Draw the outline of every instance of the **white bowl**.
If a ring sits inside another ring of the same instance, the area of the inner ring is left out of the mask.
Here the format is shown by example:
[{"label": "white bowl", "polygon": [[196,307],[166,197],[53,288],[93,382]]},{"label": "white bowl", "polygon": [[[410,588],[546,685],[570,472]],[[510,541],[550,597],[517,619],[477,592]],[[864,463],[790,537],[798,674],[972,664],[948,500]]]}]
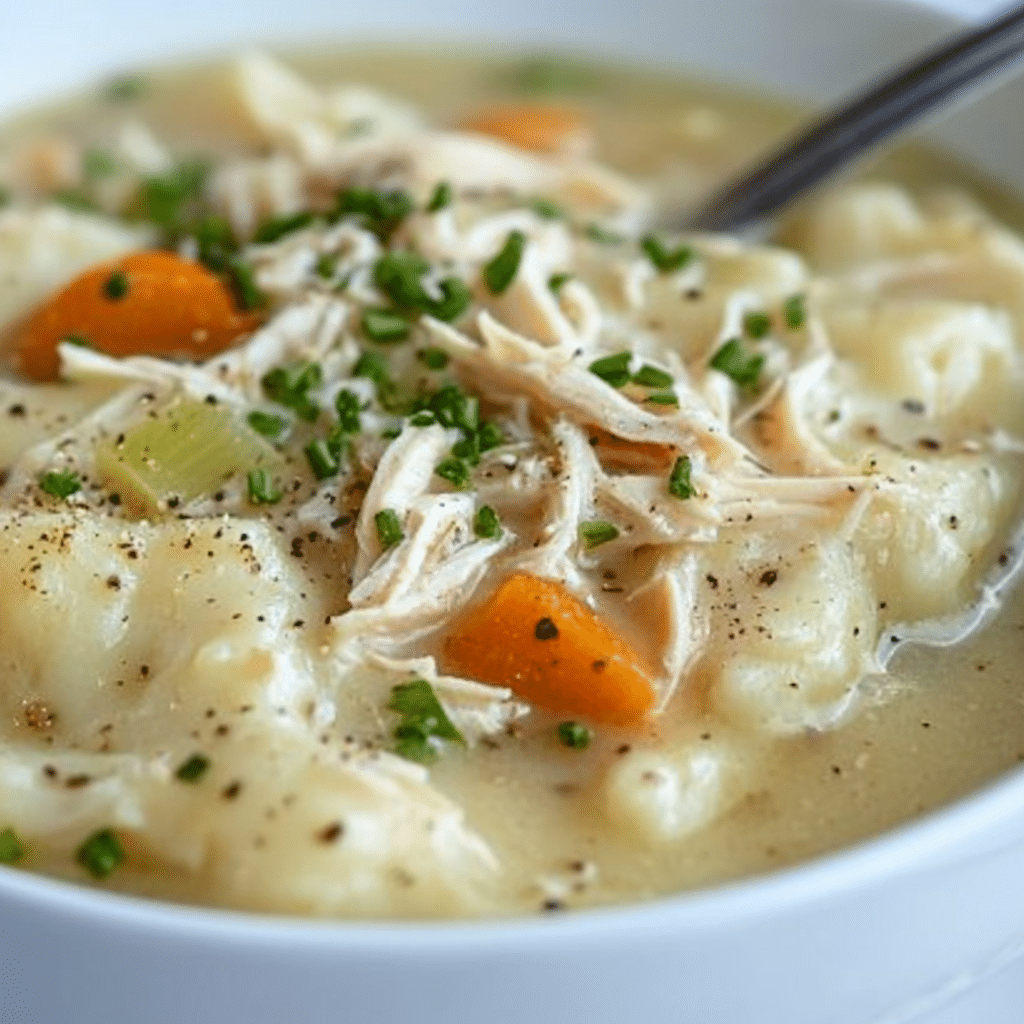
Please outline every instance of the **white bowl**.
[{"label": "white bowl", "polygon": [[[1024,913],[1017,895],[1024,872],[1024,774],[1014,773],[967,801],[857,848],[766,878],[637,907],[518,922],[417,926],[307,923],[167,906],[94,892],[17,872],[0,871],[0,1019],[17,1024],[218,1024],[311,1021],[433,1022],[643,1024],[897,1024],[929,1013],[1024,951]],[[114,0],[79,0],[59,12],[60,33],[55,35],[52,4],[7,10],[0,109],[62,92],[124,66],[263,39],[320,39],[335,35],[395,38],[486,38],[494,42],[562,44],[675,67],[817,103],[838,96],[949,30],[954,22],[931,8],[885,0],[733,0],[729,2],[634,0],[627,4],[583,0],[486,6],[477,0],[391,0],[385,5],[343,5],[320,0],[273,3],[268,0],[180,0],[172,5],[124,5]],[[1024,189],[1017,111],[1024,107],[1024,85],[1011,84],[933,130],[939,140],[1012,185]]]}]

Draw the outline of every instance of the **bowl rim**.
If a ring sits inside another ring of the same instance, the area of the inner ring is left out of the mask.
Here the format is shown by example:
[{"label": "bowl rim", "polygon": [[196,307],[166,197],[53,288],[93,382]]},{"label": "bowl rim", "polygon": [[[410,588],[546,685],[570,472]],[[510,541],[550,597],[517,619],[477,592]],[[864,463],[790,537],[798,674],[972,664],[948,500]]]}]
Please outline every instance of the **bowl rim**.
[{"label": "bowl rim", "polygon": [[[628,903],[578,909],[558,914],[446,920],[360,920],[290,916],[170,902],[101,888],[0,865],[0,904],[17,903],[43,913],[172,937],[257,947],[273,942],[275,950],[307,953],[312,946],[333,953],[346,951],[403,953],[429,946],[437,954],[519,945],[563,947],[566,939],[590,943],[642,926],[647,933],[698,934],[765,917],[880,885],[916,870],[935,870],[947,860],[957,862],[1023,843],[1019,836],[983,849],[961,848],[966,842],[1024,813],[1024,768],[1021,764],[946,805],[840,849],[771,871],[705,888]],[[967,18],[922,0],[874,0],[872,8],[925,16],[951,29],[969,23]],[[220,47],[190,52],[186,60],[203,61],[225,55]],[[9,112],[17,116],[39,103],[15,103]]]}]

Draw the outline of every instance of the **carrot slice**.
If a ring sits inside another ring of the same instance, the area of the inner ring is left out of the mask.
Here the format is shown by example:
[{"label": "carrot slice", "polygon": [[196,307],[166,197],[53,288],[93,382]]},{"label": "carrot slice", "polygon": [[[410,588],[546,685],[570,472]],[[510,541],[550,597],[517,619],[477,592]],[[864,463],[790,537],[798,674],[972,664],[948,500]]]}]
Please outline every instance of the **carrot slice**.
[{"label": "carrot slice", "polygon": [[474,131],[494,137],[520,148],[537,152],[581,155],[590,148],[592,137],[587,121],[576,111],[559,106],[536,104],[524,104],[493,107],[466,118],[459,124],[463,130]]},{"label": "carrot slice", "polygon": [[506,580],[488,600],[462,617],[446,640],[444,649],[448,670],[475,680],[511,688],[522,699],[553,712],[587,719],[596,723],[627,727],[639,725],[656,700],[653,685],[637,653],[587,606],[558,582],[519,572]]},{"label": "carrot slice", "polygon": [[73,339],[113,356],[146,355],[186,357],[199,360],[213,356],[256,328],[261,320],[258,314],[239,312],[226,285],[206,268],[167,252],[145,250],[88,269],[37,309],[28,320],[16,341],[22,372],[36,381],[55,381],[59,374],[58,343]]}]

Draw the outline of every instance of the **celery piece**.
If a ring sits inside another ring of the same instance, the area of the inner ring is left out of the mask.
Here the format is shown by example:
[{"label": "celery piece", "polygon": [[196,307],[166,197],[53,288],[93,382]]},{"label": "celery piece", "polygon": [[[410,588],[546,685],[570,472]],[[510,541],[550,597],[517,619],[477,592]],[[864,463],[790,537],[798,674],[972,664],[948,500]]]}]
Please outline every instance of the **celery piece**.
[{"label": "celery piece", "polygon": [[214,491],[226,480],[239,472],[263,469],[270,471],[282,468],[282,458],[267,441],[248,427],[235,411],[222,405],[186,399],[173,403],[97,451],[97,469],[110,488],[120,494],[125,502],[146,514],[160,512],[173,502],[185,502]]}]

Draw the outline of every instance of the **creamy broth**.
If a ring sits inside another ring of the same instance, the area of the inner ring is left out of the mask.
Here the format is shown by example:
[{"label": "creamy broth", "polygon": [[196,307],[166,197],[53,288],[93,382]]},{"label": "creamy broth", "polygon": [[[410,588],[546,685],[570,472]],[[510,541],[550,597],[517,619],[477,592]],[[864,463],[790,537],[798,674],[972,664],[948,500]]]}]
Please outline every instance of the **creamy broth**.
[{"label": "creamy broth", "polygon": [[[1020,684],[1024,602],[1019,591],[1008,598],[995,622],[954,648],[904,644],[884,672],[863,681],[864,700],[834,729],[803,729],[759,743],[756,783],[712,822],[672,841],[651,842],[609,816],[603,794],[593,781],[632,751],[675,742],[694,745],[717,740],[718,723],[704,705],[700,678],[675,695],[665,714],[639,729],[597,728],[587,750],[568,749],[557,737],[560,716],[539,709],[467,750],[451,745],[430,769],[431,782],[465,813],[467,825],[493,849],[502,867],[496,895],[484,905],[434,907],[436,914],[509,914],[620,903],[698,888],[775,869],[853,844],[956,800],[1024,760],[1024,700]],[[649,185],[667,204],[697,197],[730,172],[764,151],[799,122],[801,115],[783,104],[633,70],[574,66],[567,90],[554,89],[555,98],[579,108],[595,130],[597,158]],[[231,156],[260,149],[216,85],[224,73],[220,65],[145,74],[139,97],[118,103],[97,95],[11,122],[0,139],[7,148],[37,132],[107,147],[118,125],[130,114],[181,155]],[[318,86],[355,81],[416,104],[436,123],[445,125],[498,101],[522,97],[524,66],[532,88],[550,68],[497,57],[368,52],[287,55],[286,62]],[[213,873],[163,862],[150,844],[123,830],[127,859],[102,885],[169,900],[265,909],[259,895],[225,891]],[[896,180],[916,190],[964,188],[1013,225],[1024,224],[1019,202],[955,162],[924,148],[909,146],[874,160],[862,173],[872,179]],[[28,839],[28,868],[85,881],[64,841],[51,846]],[[303,606],[318,621],[337,612],[338,587],[322,580]],[[268,908],[373,917],[373,909],[340,901],[329,910],[284,899]],[[141,749],[160,750],[160,723],[138,723]],[[330,566],[331,546],[320,538],[306,545],[317,567]],[[420,916],[431,911],[397,902],[378,911],[383,916]],[[21,449],[19,418],[0,424],[11,450]],[[803,209],[780,231],[783,241],[800,242]],[[608,598],[608,617],[637,622],[629,608]],[[634,646],[653,662],[655,637],[637,635]],[[978,557],[991,563],[1010,542],[1002,536]],[[367,718],[361,695],[337,699],[341,720],[349,698],[359,704],[352,716]],[[239,727],[224,699],[215,720]],[[62,745],[59,724],[39,745]],[[11,726],[6,739],[25,743],[26,729]],[[443,655],[443,646],[429,639],[420,653]],[[80,414],[76,396],[66,397],[71,421]],[[204,730],[193,745],[208,751],[212,743]],[[388,726],[379,708],[373,712],[386,736]],[[624,580],[644,570],[626,567],[619,573]],[[545,88],[530,100],[552,99]],[[267,835],[276,827],[268,812]],[[85,394],[82,410],[96,400]]]}]

